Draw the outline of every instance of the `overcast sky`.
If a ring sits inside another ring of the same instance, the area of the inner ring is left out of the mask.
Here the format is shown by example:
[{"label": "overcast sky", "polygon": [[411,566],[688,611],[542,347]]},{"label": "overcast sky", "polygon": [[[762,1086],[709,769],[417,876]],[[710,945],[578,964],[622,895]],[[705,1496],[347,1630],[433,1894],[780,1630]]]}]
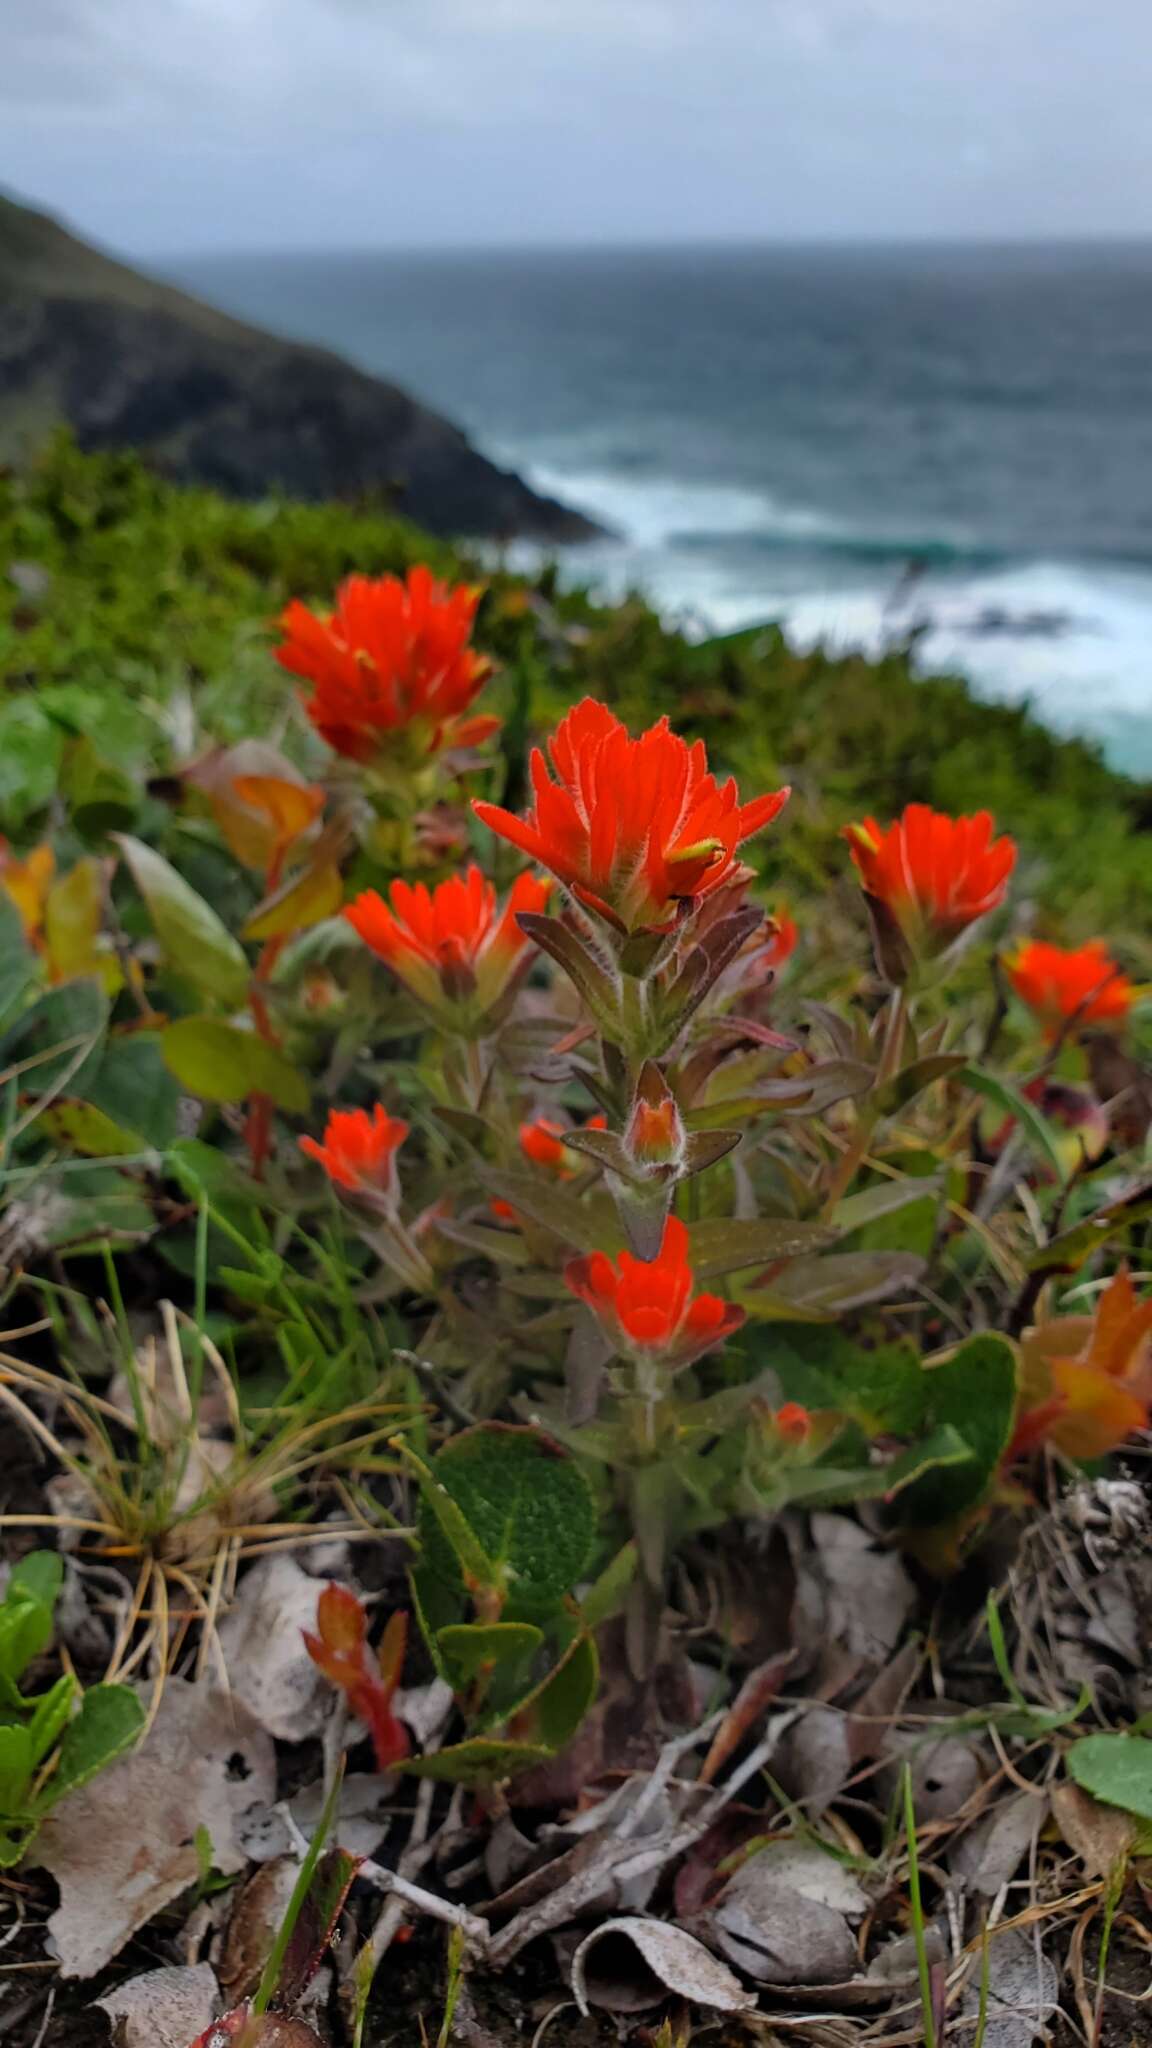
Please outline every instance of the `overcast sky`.
[{"label": "overcast sky", "polygon": [[1152,9],[1146,0],[0,0],[0,183],[136,256],[230,248],[765,237],[1143,234],[1152,231]]}]

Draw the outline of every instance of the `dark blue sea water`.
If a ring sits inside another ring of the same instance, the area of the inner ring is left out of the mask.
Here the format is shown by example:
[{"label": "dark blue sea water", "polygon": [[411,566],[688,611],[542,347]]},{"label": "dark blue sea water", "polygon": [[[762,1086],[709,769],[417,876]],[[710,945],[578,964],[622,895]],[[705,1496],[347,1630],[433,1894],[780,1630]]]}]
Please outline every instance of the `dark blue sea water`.
[{"label": "dark blue sea water", "polygon": [[986,693],[1028,698],[1054,726],[1097,734],[1120,764],[1152,770],[1152,244],[1030,248],[770,248],[215,257],[165,266],[176,280],[257,322],[322,342],[403,383],[462,423],[485,450],[609,523],[616,537],[581,552],[577,572],[611,590],[638,583],[666,610],[705,628],[781,617],[795,637],[874,646],[919,624],[921,665],[960,668]]}]

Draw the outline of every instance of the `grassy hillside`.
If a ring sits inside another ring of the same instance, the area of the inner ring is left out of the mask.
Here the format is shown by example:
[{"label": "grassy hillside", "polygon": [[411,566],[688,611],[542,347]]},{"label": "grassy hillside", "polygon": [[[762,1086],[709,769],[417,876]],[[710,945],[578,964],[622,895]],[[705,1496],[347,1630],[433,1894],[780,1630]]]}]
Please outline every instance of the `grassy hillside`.
[{"label": "grassy hillside", "polygon": [[[1112,773],[1092,746],[1056,739],[1022,710],[977,702],[957,679],[916,680],[901,653],[881,661],[795,654],[770,627],[693,646],[638,600],[608,607],[559,590],[547,574],[533,587],[500,572],[490,576],[478,637],[500,660],[515,780],[528,738],[564,700],[590,689],[637,723],[667,710],[752,786],[787,777],[796,786],[788,833],[775,837],[771,853],[782,889],[803,896],[829,872],[844,873],[838,830],[863,810],[886,816],[914,797],[954,811],[989,806],[1024,846],[1021,897],[1037,902],[1037,923],[1078,938],[1103,929],[1145,969],[1152,909],[1152,789]],[[0,829],[16,842],[35,835],[69,733],[88,733],[101,754],[162,770],[201,737],[292,731],[292,695],[269,653],[271,621],[292,594],[323,601],[351,568],[379,574],[425,558],[447,576],[481,572],[451,548],[376,510],[277,502],[246,505],[160,481],[129,457],[81,455],[62,440],[31,475],[0,477]]]}]

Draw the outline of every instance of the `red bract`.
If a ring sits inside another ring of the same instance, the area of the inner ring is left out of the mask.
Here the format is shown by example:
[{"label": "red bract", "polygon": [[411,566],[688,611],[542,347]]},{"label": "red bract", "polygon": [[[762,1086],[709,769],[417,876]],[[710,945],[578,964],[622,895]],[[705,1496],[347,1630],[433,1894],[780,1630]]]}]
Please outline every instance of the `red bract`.
[{"label": "red bract", "polygon": [[406,1122],[391,1117],[379,1102],[370,1113],[363,1109],[330,1111],[322,1143],[308,1136],[299,1139],[300,1150],[320,1163],[334,1183],[354,1192],[369,1192],[394,1199],[397,1191],[395,1154],[411,1129]]},{"label": "red bract", "polygon": [[1095,940],[1072,950],[1045,941],[1032,940],[1021,945],[1004,961],[1008,977],[1017,994],[1038,1016],[1050,1036],[1074,1018],[1077,1024],[1121,1021],[1128,1015],[1137,990],[1122,972],[1102,941]]},{"label": "red bract", "polygon": [[304,708],[319,733],[338,753],[366,763],[392,738],[403,732],[420,754],[433,755],[448,746],[472,746],[498,729],[499,720],[489,715],[464,717],[491,671],[491,663],[468,644],[480,592],[472,586],[442,586],[424,565],[410,569],[406,578],[351,576],[339,587],[334,612],[320,617],[296,599],[281,614],[284,641],[276,650],[277,661],[313,686]]},{"label": "red bract", "polygon": [[[583,1162],[575,1158],[565,1145],[566,1127],[541,1117],[535,1121],[521,1123],[518,1136],[521,1152],[532,1163],[553,1171],[560,1177],[567,1178],[580,1169]],[[604,1130],[608,1126],[604,1113],[596,1113],[587,1119],[582,1128],[589,1130]]]},{"label": "red bract", "polygon": [[359,1600],[346,1588],[330,1583],[319,1596],[316,1635],[303,1630],[305,1645],[318,1670],[344,1692],[350,1713],[369,1728],[379,1771],[384,1771],[409,1754],[408,1734],[391,1709],[402,1671],[407,1635],[407,1615],[399,1610],[390,1617],[375,1661],[368,1647],[366,1618]]},{"label": "red bract", "polygon": [[872,817],[847,827],[844,832],[866,893],[892,915],[914,954],[934,952],[952,943],[969,926],[1002,902],[1016,858],[1016,843],[1008,836],[994,839],[994,820],[989,812],[955,818],[920,804],[909,804],[898,821],[883,830]]},{"label": "red bract", "polygon": [[614,1262],[600,1252],[568,1262],[564,1276],[569,1289],[592,1309],[615,1346],[626,1355],[655,1355],[670,1368],[680,1368],[727,1339],[746,1320],[743,1310],[707,1293],[693,1297],[693,1275],[688,1262],[688,1231],[678,1218],[668,1217],[658,1257],[647,1263],[623,1251]]},{"label": "red bract", "polygon": [[377,891],[366,891],[345,907],[344,915],[359,935],[435,1018],[448,1028],[466,1031],[484,1024],[528,965],[533,947],[517,922],[519,913],[542,910],[552,884],[528,872],[517,878],[501,911],[494,886],[473,863],[464,874],[438,884],[434,889],[397,880],[391,885],[389,904]]},{"label": "red bract", "polygon": [[734,779],[720,786],[709,771],[702,741],[689,746],[663,719],[636,739],[606,707],[587,697],[565,716],[547,745],[555,781],[540,750],[534,750],[530,767],[535,803],[526,819],[486,802],[473,805],[479,819],[549,870],[583,903],[624,933],[665,923],[676,903],[710,894],[735,878],[737,847],[775,818],[790,794],[786,788],[741,805]]}]

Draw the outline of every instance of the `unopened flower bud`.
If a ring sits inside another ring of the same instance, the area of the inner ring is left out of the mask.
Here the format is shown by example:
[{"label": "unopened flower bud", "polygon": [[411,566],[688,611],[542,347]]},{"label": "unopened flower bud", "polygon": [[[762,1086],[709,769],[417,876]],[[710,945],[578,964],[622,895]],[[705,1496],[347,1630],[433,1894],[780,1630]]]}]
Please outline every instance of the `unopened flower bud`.
[{"label": "unopened flower bud", "polygon": [[676,1167],[682,1162],[686,1140],[686,1131],[678,1105],[661,1071],[652,1061],[647,1061],[641,1070],[633,1104],[624,1136],[624,1146],[630,1162],[639,1167]]}]

